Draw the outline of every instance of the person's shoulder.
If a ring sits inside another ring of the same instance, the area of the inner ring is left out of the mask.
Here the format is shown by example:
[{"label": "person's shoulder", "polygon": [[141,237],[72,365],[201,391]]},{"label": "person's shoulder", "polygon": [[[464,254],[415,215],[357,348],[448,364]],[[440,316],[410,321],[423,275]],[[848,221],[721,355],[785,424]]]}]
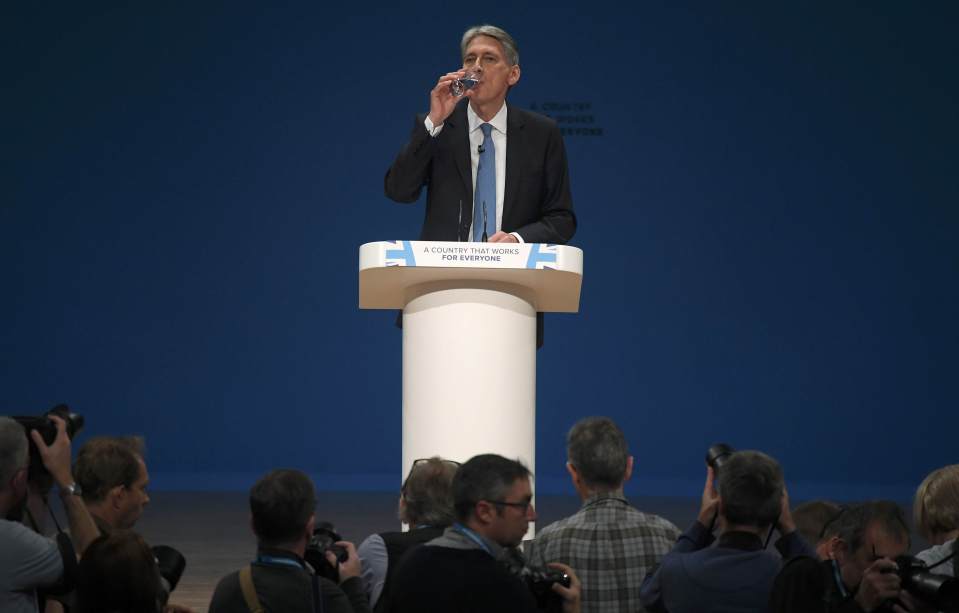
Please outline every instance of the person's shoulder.
[{"label": "person's shoulder", "polygon": [[803,577],[817,577],[823,574],[823,565],[822,561],[806,556],[796,556],[784,562],[778,576],[784,579]]},{"label": "person's shoulder", "polygon": [[215,613],[218,611],[227,611],[231,610],[234,601],[241,592],[239,584],[239,571],[234,571],[220,578],[215,587],[211,599],[209,609],[210,613]]},{"label": "person's shoulder", "polygon": [[2,519],[0,523],[0,540],[5,553],[14,553],[33,550],[46,550],[57,551],[58,547],[53,540],[37,533],[20,523]]},{"label": "person's shoulder", "polygon": [[575,526],[580,512],[558,520],[546,526],[539,531],[535,540],[546,539],[557,536]]},{"label": "person's shoulder", "polygon": [[651,529],[661,531],[675,538],[682,532],[676,525],[667,519],[661,516],[639,510],[634,507],[630,506],[630,513],[633,517],[635,521]]},{"label": "person's shoulder", "polygon": [[524,126],[536,129],[549,130],[558,129],[556,121],[548,116],[510,104],[508,107],[508,121],[525,124]]}]

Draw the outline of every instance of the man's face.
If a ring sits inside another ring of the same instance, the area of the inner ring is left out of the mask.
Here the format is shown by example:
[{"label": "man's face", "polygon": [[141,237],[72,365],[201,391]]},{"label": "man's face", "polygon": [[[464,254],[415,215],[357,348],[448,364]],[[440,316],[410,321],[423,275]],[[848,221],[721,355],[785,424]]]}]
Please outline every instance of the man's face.
[{"label": "man's face", "polygon": [[536,519],[536,514],[532,504],[532,493],[529,479],[524,477],[515,481],[512,487],[503,498],[501,504],[497,504],[489,528],[489,537],[499,544],[505,547],[513,547],[520,544],[528,529],[529,522]]},{"label": "man's face", "polygon": [[846,549],[840,552],[837,558],[840,564],[843,583],[850,589],[854,589],[860,584],[865,570],[877,560],[883,558],[893,559],[906,553],[909,547],[908,540],[902,536],[889,534],[879,522],[873,522],[866,529],[862,545],[856,551],[850,552]]},{"label": "man's face", "polygon": [[129,487],[122,487],[119,494],[118,505],[119,505],[117,527],[124,529],[131,529],[141,516],[145,507],[150,500],[147,490],[149,476],[142,458],[138,460],[140,469],[138,477]]},{"label": "man's face", "polygon": [[468,45],[463,61],[463,68],[467,70],[478,69],[481,74],[478,84],[466,94],[478,105],[493,105],[498,101],[502,103],[510,86],[518,82],[520,74],[519,65],[510,66],[500,42],[494,38],[483,35],[478,35],[473,38]]}]

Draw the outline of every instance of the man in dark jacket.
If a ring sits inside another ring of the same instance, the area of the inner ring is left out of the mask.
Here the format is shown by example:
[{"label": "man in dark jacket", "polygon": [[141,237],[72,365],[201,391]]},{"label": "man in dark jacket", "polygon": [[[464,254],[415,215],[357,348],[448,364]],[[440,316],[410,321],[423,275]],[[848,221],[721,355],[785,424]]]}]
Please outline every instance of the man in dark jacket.
[{"label": "man in dark jacket", "polygon": [[899,506],[890,501],[877,501],[847,506],[824,528],[820,548],[826,559],[822,560],[811,557],[798,557],[787,563],[775,580],[770,600],[770,612],[775,613],[865,613],[878,610],[902,612],[925,610],[907,593],[902,590],[894,559],[909,550],[909,532]]},{"label": "man in dark jacket", "polygon": [[[659,568],[648,575],[641,590],[642,604],[650,611],[667,611],[671,613],[738,613],[765,611],[774,579],[781,568],[781,556],[765,550],[765,540],[774,524],[782,536],[776,545],[784,558],[815,554],[798,533],[791,517],[781,468],[773,458],[757,451],[741,451],[732,454],[723,464],[718,476],[718,492],[713,487],[714,469],[708,468],[698,520],[681,535],[670,553],[665,556]],[[711,529],[718,519],[721,531],[717,547],[708,547],[714,540]]]},{"label": "man in dark jacket", "polygon": [[[315,525],[316,492],[308,475],[296,470],[276,470],[261,478],[250,491],[252,526],[258,542],[257,556],[249,568],[231,574],[221,579],[216,588],[209,609],[210,613],[232,613],[256,609],[258,603],[264,610],[291,613],[368,613],[370,609],[360,578],[360,563],[353,544],[345,541],[338,542],[348,553],[347,559],[339,565],[339,585],[315,574],[314,570],[303,559]],[[327,559],[333,566],[337,564],[336,556],[327,551]]]}]

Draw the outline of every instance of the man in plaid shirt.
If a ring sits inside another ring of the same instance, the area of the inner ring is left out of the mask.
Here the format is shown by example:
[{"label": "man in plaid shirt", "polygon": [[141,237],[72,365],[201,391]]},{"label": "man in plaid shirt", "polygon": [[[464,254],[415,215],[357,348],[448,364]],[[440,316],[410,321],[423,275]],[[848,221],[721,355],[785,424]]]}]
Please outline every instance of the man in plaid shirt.
[{"label": "man in plaid shirt", "polygon": [[612,420],[602,417],[589,417],[575,424],[567,435],[568,469],[574,486],[583,502],[581,509],[574,515],[547,526],[529,546],[529,562],[536,566],[543,566],[548,562],[561,562],[575,568],[582,585],[582,613],[633,613],[645,611],[640,604],[640,589],[645,576],[673,546],[681,532],[674,524],[658,516],[641,512],[629,504],[624,496],[623,487],[632,474],[633,459],[629,454],[624,434]]}]

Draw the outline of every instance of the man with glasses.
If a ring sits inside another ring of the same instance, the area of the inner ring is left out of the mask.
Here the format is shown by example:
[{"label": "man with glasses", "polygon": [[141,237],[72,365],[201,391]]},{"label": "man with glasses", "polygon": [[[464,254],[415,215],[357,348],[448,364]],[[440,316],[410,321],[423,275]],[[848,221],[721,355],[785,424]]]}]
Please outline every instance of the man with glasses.
[{"label": "man with glasses", "polygon": [[[503,561],[516,555],[514,548],[521,543],[530,522],[536,518],[528,469],[518,462],[491,453],[474,457],[460,467],[453,479],[453,494],[456,522],[438,538],[411,550],[400,563],[392,580],[395,586],[389,611],[396,613],[431,611],[510,612],[537,611],[536,602],[524,582],[509,571]],[[571,579],[569,589],[555,583],[551,588],[561,600],[563,613],[580,613],[580,584],[572,569],[562,564],[551,564],[553,568],[567,573]]]},{"label": "man with glasses", "polygon": [[409,531],[396,531],[373,534],[361,543],[358,552],[361,560],[363,581],[374,612],[388,611],[393,577],[399,561],[410,548],[441,536],[445,529],[454,523],[452,480],[459,466],[457,462],[434,457],[416,460],[401,488],[399,500],[399,519],[410,527]]}]

